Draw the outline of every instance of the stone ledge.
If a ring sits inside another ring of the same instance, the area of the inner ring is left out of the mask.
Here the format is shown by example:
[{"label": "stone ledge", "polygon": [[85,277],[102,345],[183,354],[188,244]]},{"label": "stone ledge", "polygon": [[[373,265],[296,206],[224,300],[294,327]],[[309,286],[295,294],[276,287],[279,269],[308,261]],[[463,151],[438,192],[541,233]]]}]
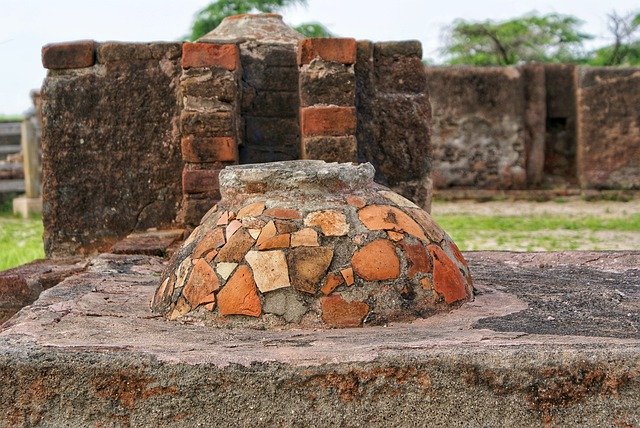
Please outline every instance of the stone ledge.
[{"label": "stone ledge", "polygon": [[[613,253],[486,253],[466,253],[479,293],[474,301],[451,313],[412,323],[367,328],[317,331],[276,331],[213,329],[194,323],[174,323],[153,316],[147,308],[163,266],[163,259],[144,256],[101,255],[93,261],[87,272],[70,278],[43,293],[39,300],[5,324],[0,334],[0,372],[5,382],[0,394],[0,407],[9,424],[74,425],[115,424],[192,426],[196,424],[342,426],[424,425],[443,426],[464,421],[465,426],[604,425],[634,426],[640,422],[640,338],[636,318],[625,315],[639,303],[640,252]],[[608,324],[619,325],[613,338]],[[572,322],[574,312],[580,323]],[[559,299],[568,305],[556,305]]]}]

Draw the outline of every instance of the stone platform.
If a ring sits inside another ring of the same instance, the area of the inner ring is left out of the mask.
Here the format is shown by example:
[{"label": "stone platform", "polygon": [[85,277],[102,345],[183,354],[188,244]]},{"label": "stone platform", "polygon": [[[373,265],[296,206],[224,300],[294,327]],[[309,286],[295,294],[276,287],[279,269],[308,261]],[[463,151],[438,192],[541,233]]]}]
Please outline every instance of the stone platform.
[{"label": "stone platform", "polygon": [[467,254],[477,293],[474,302],[464,304],[461,309],[411,323],[353,329],[264,331],[205,327],[199,324],[170,322],[152,315],[148,306],[165,262],[159,257],[131,255],[102,255],[93,260],[86,270],[43,292],[38,300],[4,324],[0,334],[0,406],[0,426],[268,426],[605,426],[634,427],[640,423],[640,252],[610,253],[519,253],[481,252]]}]

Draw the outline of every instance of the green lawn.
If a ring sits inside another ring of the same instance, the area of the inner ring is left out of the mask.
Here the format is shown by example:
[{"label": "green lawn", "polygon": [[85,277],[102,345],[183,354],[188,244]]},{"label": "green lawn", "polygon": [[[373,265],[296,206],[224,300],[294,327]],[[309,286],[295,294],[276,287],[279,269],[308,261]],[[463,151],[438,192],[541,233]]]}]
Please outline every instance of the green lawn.
[{"label": "green lawn", "polygon": [[26,220],[12,215],[9,207],[5,204],[0,207],[0,271],[20,265],[36,259],[44,257],[44,252],[42,239],[43,227],[41,218],[35,217]]}]

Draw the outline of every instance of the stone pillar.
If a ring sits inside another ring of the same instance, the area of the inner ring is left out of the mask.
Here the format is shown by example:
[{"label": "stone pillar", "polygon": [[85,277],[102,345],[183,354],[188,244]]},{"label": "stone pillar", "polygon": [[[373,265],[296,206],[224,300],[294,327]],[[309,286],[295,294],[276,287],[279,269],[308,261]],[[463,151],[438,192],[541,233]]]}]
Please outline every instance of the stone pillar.
[{"label": "stone pillar", "polygon": [[301,159],[318,159],[330,162],[357,162],[357,156],[355,92],[356,88],[354,66],[356,59],[356,40],[347,38],[330,38],[324,39],[317,38],[302,40],[298,47],[298,63],[300,68],[301,146]]},{"label": "stone pillar", "polygon": [[182,206],[179,216],[179,222],[189,226],[197,226],[202,216],[220,199],[218,176],[221,169],[228,165],[238,163],[238,143],[241,139],[240,98],[239,81],[241,74],[238,47],[234,44],[194,43],[183,44],[181,87],[183,109],[180,117],[182,137],[182,158],[185,163],[182,175],[183,197]]},{"label": "stone pillar", "polygon": [[14,213],[22,215],[22,217],[27,218],[32,214],[42,212],[41,186],[39,143],[36,134],[36,128],[34,122],[35,118],[25,118],[21,125],[21,146],[23,158],[23,165],[25,185],[25,195],[17,198],[13,200],[13,209]]},{"label": "stone pillar", "polygon": [[546,102],[545,69],[543,65],[534,63],[524,65],[520,68],[524,87],[525,105],[525,146],[527,181],[528,185],[534,187],[540,185],[543,179],[544,171],[545,142],[546,124]]}]

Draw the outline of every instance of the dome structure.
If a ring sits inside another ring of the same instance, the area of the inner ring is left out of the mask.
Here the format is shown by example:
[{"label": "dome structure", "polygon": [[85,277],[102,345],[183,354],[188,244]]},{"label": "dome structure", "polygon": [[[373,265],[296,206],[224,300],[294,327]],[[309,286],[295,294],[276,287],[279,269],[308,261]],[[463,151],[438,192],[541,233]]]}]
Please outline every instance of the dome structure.
[{"label": "dome structure", "polygon": [[204,216],[201,223],[177,251],[164,273],[152,303],[153,310],[172,320],[184,317],[199,318],[213,325],[239,325],[259,327],[349,327],[411,320],[450,310],[473,298],[471,277],[465,260],[452,240],[428,214],[410,201],[373,181],[374,169],[370,164],[342,164],[308,160],[230,166],[220,172],[221,201]]}]

